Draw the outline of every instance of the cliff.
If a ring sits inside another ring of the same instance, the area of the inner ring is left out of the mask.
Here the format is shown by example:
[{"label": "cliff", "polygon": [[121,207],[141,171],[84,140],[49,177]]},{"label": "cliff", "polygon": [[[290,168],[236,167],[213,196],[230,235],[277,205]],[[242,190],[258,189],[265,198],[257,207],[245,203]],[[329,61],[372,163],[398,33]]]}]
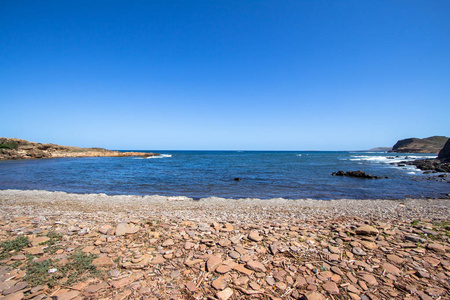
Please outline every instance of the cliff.
[{"label": "cliff", "polygon": [[450,138],[445,144],[443,148],[441,150],[438,155],[438,159],[439,159],[445,162],[450,162]]},{"label": "cliff", "polygon": [[411,138],[400,140],[394,145],[391,152],[406,153],[438,153],[442,149],[449,138],[444,136],[434,136],[422,139],[416,138]]},{"label": "cliff", "polygon": [[148,157],[158,155],[153,153],[135,152],[123,152],[107,150],[102,148],[84,148],[69,146],[64,146],[53,144],[46,144],[31,142],[22,139],[10,138],[0,138],[0,160],[23,159],[51,158],[68,157],[116,157],[139,156]]}]

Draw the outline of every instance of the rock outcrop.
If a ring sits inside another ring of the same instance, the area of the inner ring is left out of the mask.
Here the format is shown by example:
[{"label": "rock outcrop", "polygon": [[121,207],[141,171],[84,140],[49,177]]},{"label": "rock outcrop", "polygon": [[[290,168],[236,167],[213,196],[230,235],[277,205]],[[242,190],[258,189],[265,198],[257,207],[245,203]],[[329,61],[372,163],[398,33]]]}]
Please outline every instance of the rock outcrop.
[{"label": "rock outcrop", "polygon": [[442,149],[449,138],[444,136],[434,136],[422,139],[416,138],[411,138],[400,140],[394,145],[391,152],[406,153],[438,153]]},{"label": "rock outcrop", "polygon": [[438,159],[439,159],[445,162],[450,162],[450,139],[449,139],[441,150],[438,155]]},{"label": "rock outcrop", "polygon": [[107,150],[102,148],[84,148],[69,146],[64,146],[53,144],[46,144],[31,142],[22,139],[12,138],[0,138],[0,160],[28,159],[49,158],[72,157],[116,157],[139,156],[146,157],[158,155],[153,153],[135,152],[124,152]]},{"label": "rock outcrop", "polygon": [[448,139],[443,148],[439,152],[437,159],[420,159],[412,161],[404,161],[399,163],[399,165],[414,165],[419,169],[423,171],[439,172],[443,172],[450,173],[450,139]]}]

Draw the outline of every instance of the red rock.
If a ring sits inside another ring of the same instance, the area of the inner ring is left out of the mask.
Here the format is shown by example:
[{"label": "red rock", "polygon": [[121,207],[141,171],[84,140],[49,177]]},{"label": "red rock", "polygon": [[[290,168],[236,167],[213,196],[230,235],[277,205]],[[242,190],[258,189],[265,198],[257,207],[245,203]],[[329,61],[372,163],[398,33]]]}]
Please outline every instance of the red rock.
[{"label": "red rock", "polygon": [[439,253],[445,253],[446,251],[446,247],[440,244],[435,243],[433,244],[429,244],[427,245],[427,249],[432,250]]},{"label": "red rock", "polygon": [[378,285],[378,283],[376,279],[373,275],[367,274],[363,274],[365,275],[362,275],[363,280],[367,282],[370,286],[374,286]]},{"label": "red rock", "polygon": [[267,270],[263,264],[257,261],[249,261],[246,265],[247,268],[256,272],[266,272]]},{"label": "red rock", "polygon": [[1,298],[0,299],[3,300],[20,300],[24,299],[24,294],[21,292],[16,292],[18,293],[14,293]]},{"label": "red rock", "polygon": [[262,241],[263,237],[259,235],[259,232],[255,230],[253,230],[248,234],[248,238],[253,241],[258,242]]},{"label": "red rock", "polygon": [[309,291],[311,292],[307,292],[304,294],[305,300],[323,300],[327,299],[320,293],[315,291]]},{"label": "red rock", "polygon": [[79,296],[81,292],[73,290],[57,295],[56,298],[58,300],[70,300]]},{"label": "red rock", "polygon": [[393,262],[398,264],[402,264],[404,260],[398,256],[393,254],[388,254],[387,257],[387,259]]},{"label": "red rock", "polygon": [[194,292],[197,290],[196,284],[192,281],[190,281],[186,284],[185,285],[186,287],[189,291]]},{"label": "red rock", "polygon": [[156,265],[157,264],[162,264],[166,262],[166,261],[162,256],[158,255],[159,256],[155,256],[151,261],[150,264]]},{"label": "red rock", "polygon": [[126,277],[121,279],[120,279],[111,283],[111,286],[117,289],[119,289],[129,284],[134,280],[130,277]]},{"label": "red rock", "polygon": [[322,288],[328,292],[330,294],[339,294],[339,289],[335,283],[331,281],[327,281],[326,283],[322,285]]},{"label": "red rock", "polygon": [[368,225],[363,225],[365,226],[361,226],[356,229],[355,232],[360,235],[377,235],[379,233],[377,229],[373,227]]},{"label": "red rock", "polygon": [[385,271],[392,274],[396,276],[400,276],[401,274],[401,273],[400,269],[399,269],[393,265],[388,263],[384,263],[383,266],[382,266]]},{"label": "red rock", "polygon": [[225,289],[227,284],[225,279],[224,276],[220,276],[212,282],[212,285],[215,289],[219,290],[221,290]]},{"label": "red rock", "polygon": [[219,300],[228,300],[233,294],[233,290],[231,288],[227,288],[222,291],[217,293],[216,296]]},{"label": "red rock", "polygon": [[230,266],[226,265],[221,265],[217,267],[215,271],[220,274],[224,274],[230,272],[232,268]]},{"label": "red rock", "polygon": [[92,264],[98,267],[111,267],[115,265],[115,264],[112,260],[112,259],[107,256],[101,256],[93,260]]},{"label": "red rock", "polygon": [[211,272],[215,271],[217,267],[221,264],[222,264],[222,259],[220,257],[212,255],[213,256],[210,256],[206,263],[207,269],[210,273]]}]

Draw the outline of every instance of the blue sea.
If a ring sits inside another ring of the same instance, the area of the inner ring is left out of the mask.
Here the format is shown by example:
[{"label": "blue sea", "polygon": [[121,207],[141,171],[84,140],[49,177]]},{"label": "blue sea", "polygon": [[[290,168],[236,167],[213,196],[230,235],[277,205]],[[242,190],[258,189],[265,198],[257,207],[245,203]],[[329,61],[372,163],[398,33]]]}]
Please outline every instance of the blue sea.
[{"label": "blue sea", "polygon": [[[228,198],[245,198],[330,199],[348,198],[353,199],[385,199],[415,197],[441,197],[450,192],[450,183],[428,180],[429,176],[411,166],[398,167],[395,162],[420,158],[434,158],[435,155],[357,152],[279,151],[154,151],[162,155],[149,158],[132,157],[96,158],[61,158],[30,160],[0,161],[0,189],[14,189],[60,191],[75,193],[94,193],[143,195],[186,196],[196,199],[214,196]],[[360,170],[373,175],[390,177],[387,179],[364,179],[332,176],[331,173],[341,170],[346,171]],[[232,180],[237,177],[243,179],[239,181]]]}]

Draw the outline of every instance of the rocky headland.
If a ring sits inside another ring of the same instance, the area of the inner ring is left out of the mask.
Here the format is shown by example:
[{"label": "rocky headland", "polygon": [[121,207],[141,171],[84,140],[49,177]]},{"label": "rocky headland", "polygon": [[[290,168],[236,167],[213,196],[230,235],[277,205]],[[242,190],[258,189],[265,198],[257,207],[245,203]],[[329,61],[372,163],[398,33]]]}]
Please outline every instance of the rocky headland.
[{"label": "rocky headland", "polygon": [[423,171],[436,172],[441,172],[450,173],[450,139],[448,139],[444,146],[439,152],[437,159],[419,159],[412,161],[407,161],[401,162],[398,164],[410,165],[414,165],[419,169]]},{"label": "rocky headland", "polygon": [[245,199],[237,200],[210,198],[194,201],[186,197],[81,195],[58,192],[5,190],[0,192],[0,293],[7,299],[271,299],[347,299],[366,300],[389,299],[450,299],[450,201],[435,199],[369,200],[335,200],[331,201],[275,199],[271,200]]},{"label": "rocky headland", "polygon": [[404,153],[438,153],[442,149],[449,138],[444,136],[433,136],[426,138],[422,139],[416,138],[409,138],[397,141],[397,142],[392,148],[391,152]]},{"label": "rocky headland", "polygon": [[84,148],[69,146],[64,146],[53,144],[47,144],[31,142],[26,140],[14,138],[0,138],[0,160],[30,159],[49,158],[74,157],[118,157],[139,156],[146,157],[158,155],[154,153],[134,152],[124,152],[107,150],[102,148]]}]

